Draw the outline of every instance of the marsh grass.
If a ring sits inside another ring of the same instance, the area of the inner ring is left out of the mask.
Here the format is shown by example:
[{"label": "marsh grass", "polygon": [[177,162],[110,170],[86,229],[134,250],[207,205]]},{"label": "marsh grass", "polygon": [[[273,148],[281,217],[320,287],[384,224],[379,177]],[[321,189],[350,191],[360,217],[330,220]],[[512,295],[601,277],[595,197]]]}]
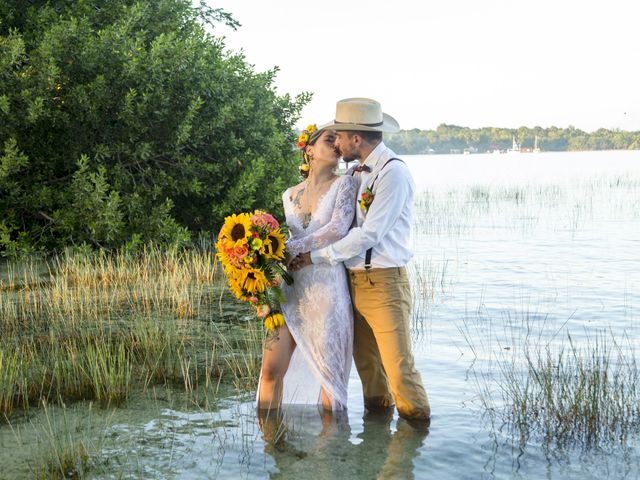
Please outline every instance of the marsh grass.
[{"label": "marsh grass", "polygon": [[[85,478],[94,467],[94,459],[98,458],[102,450],[111,420],[111,416],[95,415],[91,404],[82,407],[81,414],[63,404],[55,408],[43,401],[39,408],[38,413],[16,427],[8,426],[12,431],[13,439],[20,451],[15,451],[10,463],[6,457],[1,474],[2,478],[23,478],[46,479]],[[29,464],[19,473],[13,468],[19,458],[26,458],[26,452],[32,452]]]},{"label": "marsh grass", "polygon": [[219,383],[225,381],[245,390],[253,384],[246,379],[258,371],[261,351],[262,331],[249,322],[239,321],[246,313],[240,305],[228,310],[223,319],[221,301],[229,298],[212,251],[185,251],[148,248],[138,254],[76,253],[68,252],[45,263],[35,261],[5,266],[0,286],[0,419],[8,419],[16,409],[26,410],[40,405],[43,400],[50,402],[92,400],[104,407],[116,406],[126,401],[133,389],[144,389],[157,384],[181,386],[196,404],[212,402]]},{"label": "marsh grass", "polygon": [[[3,266],[0,281],[0,428],[13,428],[31,418],[45,418],[37,424],[39,448],[32,469],[32,478],[82,478],[95,469],[94,461],[100,457],[100,445],[90,443],[89,438],[102,437],[107,430],[90,433],[89,425],[71,425],[65,405],[87,401],[102,409],[122,407],[132,395],[156,395],[158,385],[169,399],[180,393],[179,399],[198,409],[213,409],[219,400],[219,391],[222,383],[244,394],[256,386],[264,337],[260,324],[247,321],[249,310],[236,302],[229,295],[214,254],[209,250],[178,251],[147,248],[136,256],[121,251],[114,254],[67,252],[46,262],[36,260]],[[83,427],[87,436],[77,435]]]},{"label": "marsh grass", "polygon": [[604,176],[561,184],[495,185],[488,184],[454,187],[447,190],[425,190],[416,197],[414,235],[466,236],[479,228],[496,228],[511,232],[528,234],[534,230],[542,228],[552,231],[577,230],[595,220],[611,221],[616,219],[637,218],[640,214],[640,177],[629,174],[620,176]]},{"label": "marsh grass", "polygon": [[42,402],[45,418],[44,423],[33,427],[39,430],[40,440],[44,446],[41,461],[34,465],[33,473],[36,478],[46,479],[84,478],[89,467],[90,453],[87,439],[79,438],[76,432],[80,429],[78,425],[72,425],[66,413],[66,408],[62,409],[62,415],[52,415],[46,403]]},{"label": "marsh grass", "polygon": [[114,346],[111,342],[89,344],[85,351],[86,359],[87,377],[90,379],[95,399],[105,406],[118,405],[126,400],[129,394],[132,372],[132,365],[130,355],[123,342],[121,338]]},{"label": "marsh grass", "polygon": [[22,375],[22,370],[20,360],[19,352],[15,351],[10,351],[0,350],[0,414],[5,417],[9,416],[14,406],[16,392],[16,388]]},{"label": "marsh grass", "polygon": [[568,332],[563,336],[558,328],[550,335],[544,336],[547,318],[533,322],[532,315],[524,313],[521,325],[511,325],[512,331],[495,332],[491,321],[485,318],[474,322],[466,321],[461,331],[476,360],[471,368],[479,401],[494,428],[509,431],[513,439],[523,448],[532,440],[540,441],[547,450],[579,446],[589,449],[611,444],[626,444],[629,439],[640,432],[640,370],[638,369],[636,351],[631,341],[625,337],[620,341],[610,332],[586,333],[578,340]]},{"label": "marsh grass", "polygon": [[425,334],[428,330],[425,325],[425,321],[429,306],[433,304],[439,299],[451,293],[455,276],[455,267],[451,265],[455,263],[444,257],[441,261],[425,256],[421,256],[409,264],[408,269],[408,273],[412,288],[413,303],[411,327],[412,333],[415,339],[420,339],[421,335]]},{"label": "marsh grass", "polygon": [[546,347],[543,351],[525,352],[526,370],[515,369],[513,363],[501,363],[502,374],[506,381],[504,385],[505,399],[510,400],[510,417],[518,433],[523,440],[529,439],[529,429],[540,433],[545,444],[564,445],[577,442],[589,448],[611,442],[626,442],[631,434],[637,432],[640,425],[640,373],[637,367],[634,350],[630,348],[624,349],[612,338],[603,334],[587,340],[586,344],[578,346],[568,334],[566,345],[555,352]]},{"label": "marsh grass", "polygon": [[[261,325],[254,323],[250,323],[242,328],[247,333],[243,335],[220,335],[225,353],[224,357],[227,368],[231,371],[234,384],[238,390],[252,391],[256,391],[261,365],[262,347],[265,343],[264,331]],[[266,341],[266,348],[269,348],[269,338]]]}]

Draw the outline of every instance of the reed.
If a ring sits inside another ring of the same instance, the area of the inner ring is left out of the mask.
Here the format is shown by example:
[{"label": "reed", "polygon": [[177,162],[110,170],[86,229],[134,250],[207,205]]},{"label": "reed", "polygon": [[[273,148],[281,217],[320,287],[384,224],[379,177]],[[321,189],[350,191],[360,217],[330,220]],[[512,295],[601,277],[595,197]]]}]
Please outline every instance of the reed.
[{"label": "reed", "polygon": [[[256,347],[256,333],[251,328],[223,329],[216,326],[215,321],[233,322],[246,311],[239,309],[223,309],[220,300],[226,290],[213,251],[185,250],[164,251],[150,246],[135,256],[122,251],[114,254],[67,252],[46,262],[30,261],[20,265],[10,264],[4,269],[0,292],[0,418],[8,418],[16,408],[28,409],[45,401],[95,400],[102,406],[118,405],[129,397],[132,388],[145,389],[154,384],[182,385],[196,404],[211,402],[221,381],[227,381],[245,389],[248,384],[240,379],[257,371],[261,349]],[[245,359],[229,361],[232,348],[251,349],[239,355]],[[221,338],[225,333],[239,338]]]},{"label": "reed", "polygon": [[425,323],[428,313],[429,306],[435,303],[437,299],[445,296],[451,292],[454,279],[449,266],[451,262],[443,257],[442,261],[437,261],[430,257],[426,256],[420,256],[408,265],[408,273],[412,286],[412,313],[411,328],[412,334],[415,340],[419,340],[421,336],[428,332]]},{"label": "reed", "polygon": [[518,332],[510,343],[519,346],[514,349],[504,347],[497,334],[479,326],[475,330],[468,322],[461,330],[477,361],[472,367],[479,400],[492,425],[504,425],[522,448],[533,438],[539,440],[547,448],[574,446],[593,448],[612,443],[626,443],[634,432],[640,428],[640,371],[634,346],[627,337],[622,341],[602,332],[585,336],[579,342],[568,332],[565,337],[543,342],[540,335],[532,336],[531,332],[544,330],[544,325],[538,325],[535,330],[526,315]]},{"label": "reed", "polygon": [[129,396],[132,370],[130,355],[127,351],[124,343],[120,341],[114,345],[110,342],[95,341],[87,345],[85,352],[86,365],[85,363],[86,375],[90,380],[95,398],[104,406],[118,405],[126,400]]},{"label": "reed", "polygon": [[177,358],[177,352],[183,348],[186,340],[184,335],[179,332],[174,322],[169,319],[151,319],[144,317],[134,317],[129,330],[127,330],[125,343],[129,348],[131,359],[138,377],[143,378],[144,387],[168,381],[177,377],[178,373]]},{"label": "reed", "polygon": [[236,333],[223,333],[220,335],[222,352],[221,353],[226,365],[226,371],[230,374],[234,386],[240,391],[255,391],[256,389],[261,367],[261,357],[263,345],[267,344],[267,349],[269,338],[265,339],[265,334],[262,325],[256,322],[249,322],[244,325],[235,329]]},{"label": "reed", "polygon": [[[518,424],[528,423],[541,432],[546,443],[564,444],[576,440],[589,447],[597,446],[612,441],[626,442],[630,433],[640,425],[640,372],[637,366],[634,348],[624,348],[613,338],[600,335],[588,340],[585,346],[577,346],[569,334],[567,347],[557,352],[546,351],[527,356],[527,378],[530,386],[519,395],[511,394]],[[507,377],[512,373],[507,371]]]},{"label": "reed", "polygon": [[22,366],[20,362],[19,352],[15,351],[6,351],[0,348],[0,418],[9,416],[14,407],[16,398],[19,394],[19,388],[18,384],[19,378],[23,376]]},{"label": "reed", "polygon": [[528,234],[534,229],[544,228],[553,231],[576,231],[594,220],[603,219],[607,220],[637,218],[640,214],[640,203],[628,199],[637,198],[640,188],[640,179],[633,175],[619,176],[601,176],[564,185],[550,184],[498,185],[483,184],[453,187],[449,189],[432,189],[421,192],[416,198],[413,231],[417,237],[427,234],[432,242],[434,236],[464,236],[482,228],[495,227],[519,234]]},{"label": "reed", "polygon": [[[38,454],[37,462],[32,463],[30,467],[32,478],[43,479],[53,479],[86,478],[94,468],[94,459],[98,458],[102,450],[110,419],[95,420],[91,406],[82,416],[70,415],[66,406],[53,409],[44,401],[40,408],[41,413],[31,424],[36,442],[41,445]],[[19,433],[15,432],[17,442],[27,448],[26,441]],[[29,435],[30,442],[33,437]]]},{"label": "reed", "polygon": [[[78,254],[67,252],[43,264],[35,261],[23,265],[20,272],[10,265],[0,287],[0,309],[3,330],[40,327],[56,322],[67,326],[98,319],[102,322],[118,315],[136,313],[146,314],[166,312],[181,318],[191,318],[199,314],[203,307],[212,303],[212,293],[217,287],[219,266],[213,252],[183,251],[172,250],[165,252],[150,246],[138,255],[134,256],[123,253],[110,254],[103,252]],[[48,271],[44,282],[40,271]]]}]

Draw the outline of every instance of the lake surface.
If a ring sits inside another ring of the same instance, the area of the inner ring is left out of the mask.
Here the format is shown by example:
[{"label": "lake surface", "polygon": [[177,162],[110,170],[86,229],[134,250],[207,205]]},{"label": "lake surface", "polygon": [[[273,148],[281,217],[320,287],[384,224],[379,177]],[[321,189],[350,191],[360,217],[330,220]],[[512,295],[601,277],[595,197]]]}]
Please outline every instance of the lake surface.
[{"label": "lake surface", "polygon": [[418,186],[413,237],[416,255],[410,266],[415,299],[413,328],[415,357],[431,401],[433,416],[429,431],[418,432],[397,417],[364,416],[359,379],[352,368],[348,412],[338,417],[323,417],[314,406],[286,408],[284,424],[264,422],[261,429],[253,407],[253,395],[226,398],[214,412],[179,406],[160,395],[151,409],[132,400],[129,406],[111,414],[102,449],[102,466],[114,474],[101,474],[95,478],[418,478],[456,479],[501,478],[637,478],[640,474],[640,448],[638,431],[625,442],[606,442],[593,448],[571,443],[559,447],[546,441],[534,432],[522,443],[501,414],[508,403],[502,394],[504,361],[519,365],[527,348],[565,346],[569,335],[578,344],[587,347],[596,335],[608,335],[633,348],[640,340],[638,325],[640,298],[640,151],[485,155],[405,156]]}]

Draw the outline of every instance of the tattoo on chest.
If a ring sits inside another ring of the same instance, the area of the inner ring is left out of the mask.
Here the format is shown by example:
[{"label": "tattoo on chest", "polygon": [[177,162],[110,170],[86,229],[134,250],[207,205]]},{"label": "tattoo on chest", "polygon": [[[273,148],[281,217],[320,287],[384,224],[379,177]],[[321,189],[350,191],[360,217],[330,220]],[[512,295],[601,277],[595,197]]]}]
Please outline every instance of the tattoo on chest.
[{"label": "tattoo on chest", "polygon": [[293,199],[293,203],[296,207],[300,208],[301,204],[301,200],[305,190],[305,188],[301,188],[296,194],[295,198]]},{"label": "tattoo on chest", "polygon": [[312,217],[311,213],[303,213],[302,216],[302,223],[305,229],[306,228],[307,228],[312,218]]}]

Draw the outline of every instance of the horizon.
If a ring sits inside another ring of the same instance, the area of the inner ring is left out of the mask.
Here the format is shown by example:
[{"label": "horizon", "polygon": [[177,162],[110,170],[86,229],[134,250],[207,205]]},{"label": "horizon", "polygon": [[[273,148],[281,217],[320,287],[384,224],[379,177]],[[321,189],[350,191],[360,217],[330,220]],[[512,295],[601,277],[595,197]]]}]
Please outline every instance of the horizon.
[{"label": "horizon", "polygon": [[489,128],[501,130],[517,130],[522,128],[532,130],[539,128],[545,130],[556,128],[562,130],[566,130],[573,128],[588,134],[592,134],[600,130],[604,130],[612,132],[640,133],[640,130],[634,130],[612,129],[604,127],[600,127],[590,131],[579,128],[574,125],[569,125],[565,127],[557,126],[558,125],[543,126],[537,125],[532,127],[530,126],[523,125],[516,127],[512,127],[489,125],[478,127],[472,127],[463,125],[451,124],[442,122],[433,128],[420,128],[416,127],[412,128],[403,128],[401,127],[399,131],[407,131],[416,129],[422,131],[437,130],[437,128],[443,125],[448,127],[465,128],[473,130],[479,130]]}]

